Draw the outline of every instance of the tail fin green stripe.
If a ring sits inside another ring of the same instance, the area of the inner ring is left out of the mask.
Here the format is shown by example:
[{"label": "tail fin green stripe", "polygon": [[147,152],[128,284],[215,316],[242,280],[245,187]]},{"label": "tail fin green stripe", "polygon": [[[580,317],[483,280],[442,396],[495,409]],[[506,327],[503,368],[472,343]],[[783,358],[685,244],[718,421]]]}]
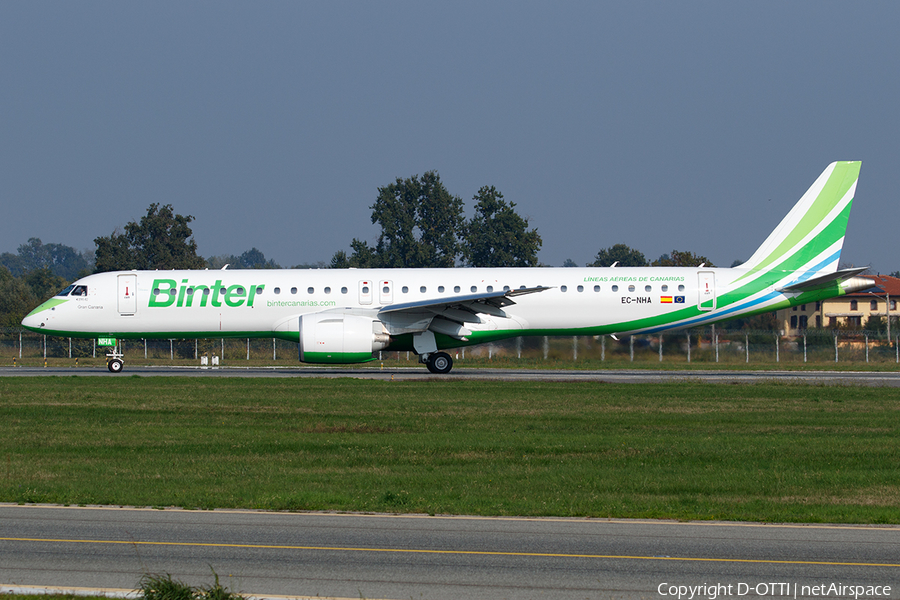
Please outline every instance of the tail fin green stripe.
[{"label": "tail fin green stripe", "polygon": [[[859,161],[834,162],[834,167],[823,187],[804,213],[797,215],[789,214],[772,235],[780,234],[781,240],[777,238],[771,240],[767,239],[757,252],[771,245],[778,244],[767,255],[759,257],[755,254],[745,266],[753,271],[763,270],[774,263],[784,260],[787,253],[824,221],[838,204],[854,186],[858,178],[861,165]],[[827,249],[829,244],[823,239],[821,244],[805,245],[803,251],[810,259]],[[845,230],[849,211],[843,210],[833,217],[833,223]],[[799,208],[803,200],[796,206]]]}]

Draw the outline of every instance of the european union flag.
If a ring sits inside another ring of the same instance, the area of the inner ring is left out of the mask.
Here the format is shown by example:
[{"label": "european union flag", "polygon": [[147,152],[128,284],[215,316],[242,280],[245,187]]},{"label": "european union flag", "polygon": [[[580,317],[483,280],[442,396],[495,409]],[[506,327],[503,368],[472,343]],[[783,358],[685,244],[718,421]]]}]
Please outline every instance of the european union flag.
[{"label": "european union flag", "polygon": [[685,303],[685,297],[683,296],[675,296],[674,299],[674,303],[678,303],[683,304]]}]

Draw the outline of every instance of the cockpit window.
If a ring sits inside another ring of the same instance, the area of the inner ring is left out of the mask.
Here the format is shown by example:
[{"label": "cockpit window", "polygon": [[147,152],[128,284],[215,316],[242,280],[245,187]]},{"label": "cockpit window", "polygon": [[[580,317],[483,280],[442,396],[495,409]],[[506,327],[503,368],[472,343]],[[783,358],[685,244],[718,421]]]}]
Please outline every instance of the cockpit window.
[{"label": "cockpit window", "polygon": [[71,284],[59,292],[56,296],[60,297],[64,296],[83,297],[87,297],[87,289],[88,289],[86,285],[79,285]]}]

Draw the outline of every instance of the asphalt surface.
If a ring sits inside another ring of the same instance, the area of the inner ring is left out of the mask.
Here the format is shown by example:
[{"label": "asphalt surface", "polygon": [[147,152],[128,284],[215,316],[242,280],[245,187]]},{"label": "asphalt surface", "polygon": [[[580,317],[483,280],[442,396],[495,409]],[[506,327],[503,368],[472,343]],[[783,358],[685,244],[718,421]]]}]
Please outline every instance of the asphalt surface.
[{"label": "asphalt surface", "polygon": [[900,370],[879,372],[853,371],[759,371],[696,370],[686,371],[650,370],[552,370],[455,368],[449,375],[432,375],[423,367],[410,367],[383,369],[375,367],[336,368],[332,367],[231,367],[211,368],[189,367],[139,367],[126,365],[125,371],[114,375],[104,368],[94,367],[67,368],[41,367],[0,367],[0,377],[13,376],[29,377],[64,376],[126,377],[130,375],[149,376],[224,377],[289,377],[354,378],[392,380],[450,380],[459,379],[521,381],[588,381],[626,383],[647,383],[671,381],[700,381],[714,383],[746,383],[776,381],[819,384],[900,387]]},{"label": "asphalt surface", "polygon": [[133,589],[144,573],[165,573],[192,585],[210,585],[213,569],[228,588],[257,596],[276,596],[387,599],[423,598],[436,600],[517,599],[678,598],[678,586],[706,586],[698,595],[709,599],[715,585],[715,596],[752,598],[851,597],[855,594],[813,593],[813,585],[862,586],[874,593],[860,597],[900,598],[900,527],[833,526],[559,519],[447,517],[232,511],[204,511],[0,505],[0,585]]}]

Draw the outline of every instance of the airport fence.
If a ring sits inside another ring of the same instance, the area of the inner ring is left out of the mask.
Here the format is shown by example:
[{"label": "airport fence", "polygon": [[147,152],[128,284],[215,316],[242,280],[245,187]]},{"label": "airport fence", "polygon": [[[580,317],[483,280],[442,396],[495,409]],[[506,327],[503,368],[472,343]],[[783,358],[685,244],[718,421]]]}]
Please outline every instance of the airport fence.
[{"label": "airport fence", "polygon": [[[452,350],[453,360],[560,361],[570,362],[659,363],[900,363],[900,336],[894,335],[889,339],[884,332],[811,329],[791,336],[778,331],[730,331],[711,327],[662,334],[626,336],[616,339],[606,336],[550,337],[523,337]],[[272,338],[257,339],[232,338],[186,340],[150,339],[120,340],[120,350],[132,364],[160,362],[174,364],[218,363],[224,365],[289,365],[298,363],[298,344]],[[35,364],[45,360],[104,361],[108,349],[96,346],[96,340],[46,336],[16,328],[0,329],[0,365]],[[387,351],[379,354],[381,360],[418,361],[413,353]]]}]

